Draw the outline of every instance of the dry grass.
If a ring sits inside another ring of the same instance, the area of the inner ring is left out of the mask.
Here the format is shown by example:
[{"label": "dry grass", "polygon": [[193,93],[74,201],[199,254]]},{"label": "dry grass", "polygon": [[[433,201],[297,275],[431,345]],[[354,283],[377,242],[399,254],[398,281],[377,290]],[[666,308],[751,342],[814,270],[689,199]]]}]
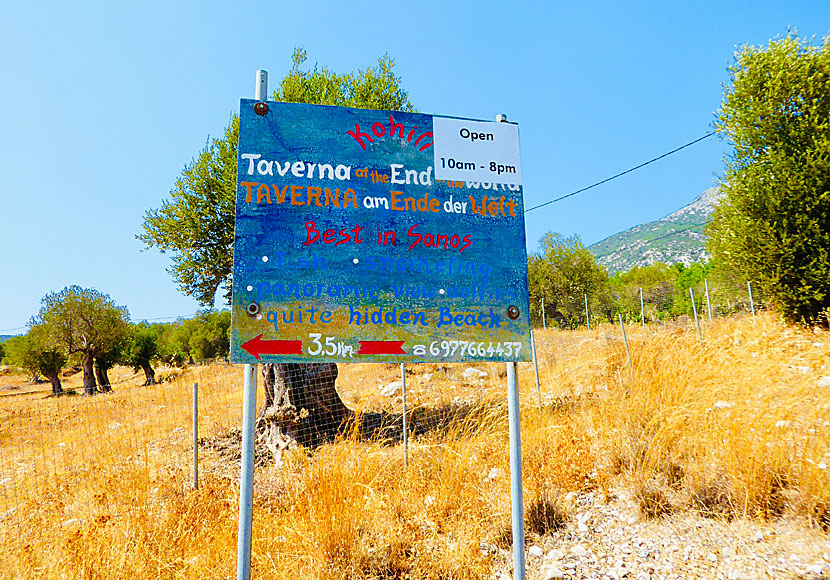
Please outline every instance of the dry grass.
[{"label": "dry grass", "polygon": [[[687,509],[718,517],[774,518],[789,514],[830,529],[830,377],[830,334],[786,327],[768,313],[757,319],[724,319],[704,328],[704,343],[690,327],[628,328],[634,373],[630,373],[619,331],[612,326],[581,332],[537,331],[543,407],[540,411],[532,366],[520,365],[525,491],[530,533],[555,533],[568,520],[557,499],[566,492],[626,485],[639,497],[645,516]],[[32,387],[19,375],[0,375],[0,557],[4,578],[227,579],[234,576],[238,501],[238,466],[216,451],[203,448],[200,490],[190,490],[190,400],[192,382],[200,383],[200,430],[203,437],[222,436],[241,422],[241,369],[219,365],[189,369],[154,387],[140,387],[141,377],[122,369],[116,372],[113,395],[49,398],[46,386]],[[474,365],[488,372],[484,379],[464,380],[462,365],[421,365],[408,368],[407,397],[413,423],[433,427],[410,439],[407,470],[402,445],[366,442],[350,437],[312,452],[291,454],[283,468],[260,467],[255,478],[253,562],[254,577],[353,578],[489,578],[510,556],[481,547],[499,543],[510,523],[508,439],[503,365]],[[381,396],[378,388],[401,377],[398,365],[341,365],[338,387],[350,408],[401,413],[401,399]],[[66,379],[71,389],[80,379]]]}]

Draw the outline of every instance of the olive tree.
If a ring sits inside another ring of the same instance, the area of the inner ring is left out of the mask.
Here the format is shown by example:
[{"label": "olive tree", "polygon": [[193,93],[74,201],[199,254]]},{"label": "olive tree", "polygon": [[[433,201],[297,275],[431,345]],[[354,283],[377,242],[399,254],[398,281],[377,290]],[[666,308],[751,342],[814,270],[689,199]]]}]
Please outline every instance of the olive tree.
[{"label": "olive tree", "polygon": [[50,381],[53,395],[60,395],[64,393],[60,379],[60,373],[66,364],[67,358],[65,354],[53,345],[44,326],[36,324],[31,326],[26,335],[9,338],[6,343],[7,347],[6,363],[31,372],[35,377],[42,375]]},{"label": "olive tree", "polygon": [[827,323],[826,312],[830,305],[830,36],[818,46],[789,35],[772,41],[765,47],[745,46],[738,52],[730,69],[731,76],[717,120],[718,129],[735,146],[722,179],[723,200],[717,207],[709,230],[711,251],[719,263],[734,269],[759,287],[790,321]]},{"label": "olive tree", "polygon": [[[68,356],[78,354],[82,362],[84,390],[86,395],[95,395],[97,388],[93,361],[124,342],[129,332],[129,316],[126,307],[116,305],[111,298],[95,289],[87,289],[76,286],[70,286],[59,292],[47,294],[42,300],[42,305],[33,323],[42,327],[52,345]],[[109,385],[103,385],[104,390],[108,389]]]}]

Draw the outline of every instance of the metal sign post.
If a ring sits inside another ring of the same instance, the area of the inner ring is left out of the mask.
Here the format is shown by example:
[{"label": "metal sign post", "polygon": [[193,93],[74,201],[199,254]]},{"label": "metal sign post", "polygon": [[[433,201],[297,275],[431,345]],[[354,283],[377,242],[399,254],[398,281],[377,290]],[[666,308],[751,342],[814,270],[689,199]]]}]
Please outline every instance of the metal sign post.
[{"label": "metal sign post", "polygon": [[523,494],[521,455],[521,440],[518,389],[518,362],[507,362],[509,432],[511,484],[512,528],[513,548],[514,580],[525,580],[526,575]]},{"label": "metal sign post", "polygon": [[244,373],[243,416],[242,427],[241,458],[240,490],[237,559],[237,580],[250,580],[251,575],[252,517],[253,483],[254,467],[254,440],[256,391],[257,381],[256,377],[257,365],[251,364],[244,364]]},{"label": "metal sign post", "polygon": [[[256,409],[257,364],[249,364],[245,363],[244,368],[243,409],[239,513],[237,559],[237,580],[250,580],[251,576],[252,516],[254,461],[254,437]],[[259,69],[256,74],[256,82],[255,99],[261,102],[267,100],[267,72]]]}]

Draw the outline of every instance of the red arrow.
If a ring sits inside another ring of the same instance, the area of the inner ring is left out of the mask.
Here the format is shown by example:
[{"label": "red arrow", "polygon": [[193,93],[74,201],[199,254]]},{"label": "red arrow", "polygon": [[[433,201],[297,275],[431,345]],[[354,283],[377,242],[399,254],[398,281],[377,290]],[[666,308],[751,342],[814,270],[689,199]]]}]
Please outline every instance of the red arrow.
[{"label": "red arrow", "polygon": [[262,340],[262,334],[261,334],[241,345],[241,348],[245,350],[255,357],[258,361],[261,360],[259,354],[265,354],[275,355],[284,354],[302,354],[302,340]]},{"label": "red arrow", "polygon": [[357,354],[361,355],[404,354],[408,354],[401,348],[405,341],[360,341],[360,348]]}]

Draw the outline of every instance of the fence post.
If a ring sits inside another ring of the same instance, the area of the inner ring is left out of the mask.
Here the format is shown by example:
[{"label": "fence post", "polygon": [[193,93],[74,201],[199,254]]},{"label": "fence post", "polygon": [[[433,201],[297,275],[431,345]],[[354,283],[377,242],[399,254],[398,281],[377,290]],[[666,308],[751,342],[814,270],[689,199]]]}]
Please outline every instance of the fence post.
[{"label": "fence post", "polygon": [[708,279],[704,280],[705,287],[705,291],[707,304],[708,318],[710,325],[712,322],[712,313],[710,296],[708,284]]},{"label": "fence post", "polygon": [[630,371],[633,377],[633,367],[628,343],[622,318],[621,313],[618,313],[619,322],[621,327],[622,334],[627,355],[627,359]]},{"label": "fence post", "polygon": [[534,367],[537,391],[539,412],[541,412],[542,408],[539,373],[535,341],[535,339],[532,329],[531,331],[531,345],[532,359]]},{"label": "fence post", "polygon": [[545,302],[543,296],[541,300],[542,302],[542,316],[543,328],[546,329],[546,321],[545,306]]},{"label": "fence post", "polygon": [[584,294],[586,317],[587,329],[589,330],[591,329],[590,325],[589,312],[588,305],[587,294]]},{"label": "fence post", "polygon": [[408,444],[407,421],[406,391],[406,381],[405,364],[401,363],[402,397],[402,405],[403,409],[402,418],[403,440],[405,459],[405,469],[408,469]]},{"label": "fence post", "polygon": [[751,283],[750,281],[747,281],[747,285],[749,296],[750,303],[751,307],[751,311],[754,319],[756,317],[756,313],[755,310],[753,297]]},{"label": "fence post", "polygon": [[199,485],[198,460],[198,383],[194,381],[192,392],[192,422],[193,444],[193,489],[198,490]]},{"label": "fence post", "polygon": [[690,287],[689,289],[695,321],[699,338],[702,343],[702,336],[699,322],[697,312],[694,293],[693,288]]},{"label": "fence post", "polygon": [[643,296],[643,292],[642,288],[639,289],[641,308],[641,326],[644,327],[645,325],[644,304]]}]

